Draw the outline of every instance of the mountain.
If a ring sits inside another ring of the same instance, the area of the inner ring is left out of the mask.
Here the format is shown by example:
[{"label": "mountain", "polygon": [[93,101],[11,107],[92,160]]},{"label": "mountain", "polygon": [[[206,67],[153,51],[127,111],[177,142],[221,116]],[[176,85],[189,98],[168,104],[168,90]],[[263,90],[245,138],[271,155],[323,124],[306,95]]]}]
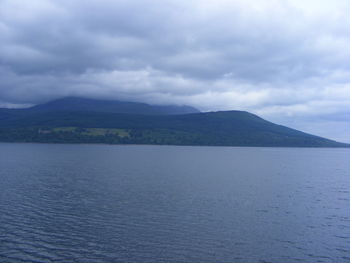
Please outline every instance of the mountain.
[{"label": "mountain", "polygon": [[[226,111],[183,114],[175,114],[176,111],[165,111],[164,106],[159,106],[161,110],[156,114],[152,109],[159,109],[158,106],[137,103],[108,101],[107,105],[102,101],[73,98],[54,101],[27,109],[16,110],[0,109],[0,141],[15,142],[42,142],[65,143],[95,143],[130,144],[158,144],[181,145],[242,146],[300,147],[349,147],[350,145],[337,142],[309,134],[269,122],[253,114],[242,111]],[[150,111],[140,113],[142,107]],[[175,106],[170,109],[179,109]],[[78,104],[81,99],[81,105],[73,105]],[[124,107],[119,105],[129,105]]]},{"label": "mountain", "polygon": [[180,114],[199,113],[200,111],[192,107],[188,106],[184,106],[166,105],[168,106],[151,105],[143,103],[136,102],[132,102],[109,100],[100,100],[84,98],[70,97],[59,99],[35,106],[30,108],[31,111],[81,111],[98,112],[119,113],[132,114],[155,115],[175,115]]}]

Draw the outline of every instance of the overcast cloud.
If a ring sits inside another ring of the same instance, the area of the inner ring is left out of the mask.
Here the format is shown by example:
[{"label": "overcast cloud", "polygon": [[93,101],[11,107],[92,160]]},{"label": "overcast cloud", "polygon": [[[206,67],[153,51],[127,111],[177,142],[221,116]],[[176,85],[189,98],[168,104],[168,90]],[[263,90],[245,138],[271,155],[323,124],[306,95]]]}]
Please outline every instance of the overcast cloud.
[{"label": "overcast cloud", "polygon": [[161,104],[186,104],[194,106],[204,111],[238,109],[253,112],[269,120],[333,139],[350,142],[350,0],[340,0],[160,0],[0,0],[0,107],[19,107],[65,96],[83,96],[97,98],[111,98]]}]

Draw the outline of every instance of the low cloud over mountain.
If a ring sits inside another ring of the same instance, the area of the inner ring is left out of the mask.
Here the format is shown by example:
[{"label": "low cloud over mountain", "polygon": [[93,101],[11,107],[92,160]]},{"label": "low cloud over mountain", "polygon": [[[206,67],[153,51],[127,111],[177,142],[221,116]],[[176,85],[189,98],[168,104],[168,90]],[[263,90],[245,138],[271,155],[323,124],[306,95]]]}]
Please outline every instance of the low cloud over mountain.
[{"label": "low cloud over mountain", "polygon": [[350,2],[345,0],[311,0],[307,1],[267,0],[260,1],[248,0],[231,1],[227,0],[206,1],[161,0],[128,1],[96,0],[87,1],[77,0],[33,0],[29,1],[1,0],[0,5],[0,105],[4,107],[21,107],[67,96],[83,96],[93,98],[130,100],[156,104],[188,104],[204,111],[234,109],[251,111],[271,120],[326,137],[350,142],[350,83],[350,40],[349,36],[350,20]]}]

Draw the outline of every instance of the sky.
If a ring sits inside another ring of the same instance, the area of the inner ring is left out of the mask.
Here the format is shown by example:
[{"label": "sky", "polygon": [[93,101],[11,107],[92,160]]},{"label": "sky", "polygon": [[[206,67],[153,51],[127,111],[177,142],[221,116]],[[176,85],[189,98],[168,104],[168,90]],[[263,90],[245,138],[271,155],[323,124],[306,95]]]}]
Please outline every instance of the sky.
[{"label": "sky", "polygon": [[0,0],[0,107],[24,107],[67,96],[136,101],[154,104],[184,104],[193,106],[203,111],[232,110],[246,110],[271,121],[314,134],[344,142],[350,142],[350,1],[344,0],[141,0]]}]

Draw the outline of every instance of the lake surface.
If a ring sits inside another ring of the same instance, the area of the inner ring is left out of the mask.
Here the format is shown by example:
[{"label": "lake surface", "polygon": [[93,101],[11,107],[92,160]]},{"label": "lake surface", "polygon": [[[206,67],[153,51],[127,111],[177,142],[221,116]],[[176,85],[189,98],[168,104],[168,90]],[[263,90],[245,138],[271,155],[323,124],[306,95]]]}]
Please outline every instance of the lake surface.
[{"label": "lake surface", "polygon": [[214,147],[138,146],[26,144],[0,144],[0,262],[94,262],[128,262],[135,263],[161,262],[256,263],[323,262],[350,263],[350,149],[251,148]]}]

